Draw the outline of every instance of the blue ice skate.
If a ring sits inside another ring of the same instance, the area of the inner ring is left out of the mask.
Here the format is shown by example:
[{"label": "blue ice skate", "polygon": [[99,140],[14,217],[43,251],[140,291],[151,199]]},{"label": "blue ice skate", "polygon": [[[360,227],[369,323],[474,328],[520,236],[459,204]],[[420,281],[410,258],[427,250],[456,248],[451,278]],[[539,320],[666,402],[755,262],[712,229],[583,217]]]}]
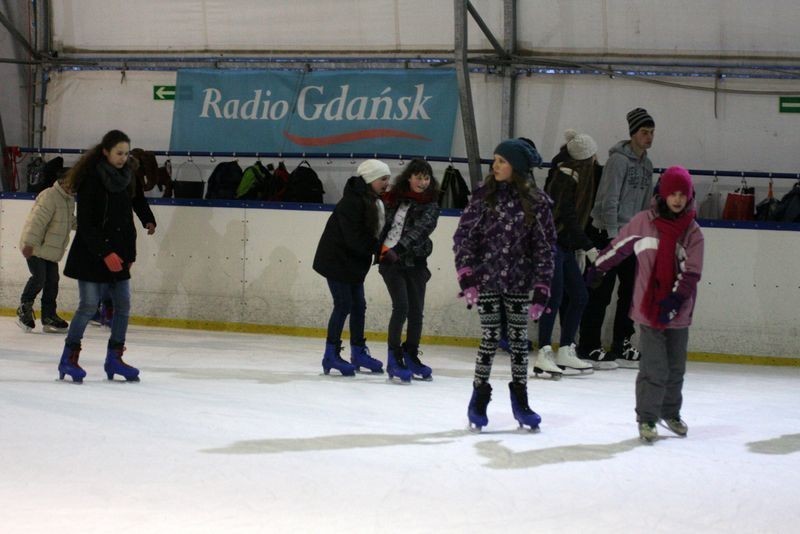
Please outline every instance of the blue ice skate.
[{"label": "blue ice skate", "polygon": [[528,406],[527,385],[522,383],[510,382],[509,386],[512,409],[514,417],[519,423],[520,428],[529,427],[531,431],[537,431],[541,422],[541,417]]},{"label": "blue ice skate", "polygon": [[424,365],[419,358],[420,350],[419,352],[418,347],[410,346],[403,344],[404,359],[408,368],[412,373],[412,375],[426,381],[432,381],[432,369],[428,366]]},{"label": "blue ice skate", "polygon": [[351,363],[357,372],[360,372],[360,368],[365,368],[375,374],[383,374],[383,366],[381,361],[372,357],[368,347],[365,345],[351,345]]},{"label": "blue ice skate", "polygon": [[65,375],[69,375],[74,383],[82,383],[86,373],[84,369],[80,367],[78,361],[81,348],[80,344],[75,344],[73,345],[65,345],[62,353],[58,367],[59,376],[59,380],[63,380]]},{"label": "blue ice skate", "polygon": [[127,382],[139,382],[139,370],[123,361],[122,356],[125,349],[124,345],[116,343],[108,347],[104,368],[108,380],[113,380],[115,374],[122,376]]},{"label": "blue ice skate", "polygon": [[407,368],[404,361],[402,349],[398,349],[388,348],[387,368],[387,372],[390,379],[397,378],[403,383],[410,383],[412,378],[412,371]]},{"label": "blue ice skate", "polygon": [[480,432],[482,428],[488,425],[487,407],[491,399],[491,395],[492,389],[490,383],[481,383],[478,385],[473,383],[473,393],[468,408],[468,415],[470,430]]},{"label": "blue ice skate", "polygon": [[340,341],[339,343],[326,343],[325,352],[322,359],[323,374],[328,375],[331,369],[336,369],[344,376],[355,376],[355,366],[340,357],[340,353],[342,349]]}]

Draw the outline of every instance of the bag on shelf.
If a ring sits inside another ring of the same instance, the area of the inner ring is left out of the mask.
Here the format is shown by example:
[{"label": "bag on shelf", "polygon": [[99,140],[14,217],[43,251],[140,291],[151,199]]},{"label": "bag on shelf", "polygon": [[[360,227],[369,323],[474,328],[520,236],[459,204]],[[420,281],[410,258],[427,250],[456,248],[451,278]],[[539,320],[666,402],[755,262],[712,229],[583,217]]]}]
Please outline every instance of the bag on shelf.
[{"label": "bag on shelf", "polygon": [[748,187],[744,181],[742,187],[727,195],[725,205],[723,209],[722,216],[723,220],[731,220],[752,221],[755,217],[755,191],[753,187]]},{"label": "bag on shelf", "polygon": [[773,220],[784,222],[800,222],[800,182],[797,182],[789,192],[781,198],[777,205],[773,214],[774,218]]},{"label": "bag on shelf", "polygon": [[770,178],[767,197],[756,206],[756,220],[763,221],[770,221],[775,220],[775,211],[779,205],[778,200],[774,198],[773,183]]},{"label": "bag on shelf", "polygon": [[719,219],[722,211],[721,206],[721,196],[718,185],[718,180],[715,176],[709,187],[707,194],[702,199],[699,204],[698,213],[698,217],[702,219]]}]

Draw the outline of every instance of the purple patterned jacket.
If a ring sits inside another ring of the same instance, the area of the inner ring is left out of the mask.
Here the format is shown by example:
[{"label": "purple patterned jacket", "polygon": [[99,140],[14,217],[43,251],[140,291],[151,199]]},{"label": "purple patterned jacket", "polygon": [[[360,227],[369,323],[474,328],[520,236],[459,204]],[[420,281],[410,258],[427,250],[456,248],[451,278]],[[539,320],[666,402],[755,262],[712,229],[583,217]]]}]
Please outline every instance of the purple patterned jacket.
[{"label": "purple patterned jacket", "polygon": [[478,281],[478,291],[487,291],[525,293],[532,290],[535,285],[542,284],[549,288],[553,274],[556,234],[551,211],[552,202],[542,190],[532,188],[529,193],[536,219],[530,224],[526,224],[518,191],[506,182],[497,183],[496,206],[494,210],[485,202],[486,190],[483,186],[476,190],[461,216],[454,238],[455,265],[457,270],[467,267],[471,268]]}]

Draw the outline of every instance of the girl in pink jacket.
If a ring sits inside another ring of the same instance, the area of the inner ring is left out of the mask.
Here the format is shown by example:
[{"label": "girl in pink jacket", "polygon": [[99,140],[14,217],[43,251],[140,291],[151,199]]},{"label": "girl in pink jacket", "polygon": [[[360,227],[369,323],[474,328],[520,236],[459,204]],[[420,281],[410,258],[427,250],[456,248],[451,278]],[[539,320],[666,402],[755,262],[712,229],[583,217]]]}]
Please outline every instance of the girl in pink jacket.
[{"label": "girl in pink jacket", "polygon": [[687,358],[688,330],[690,326],[703,264],[704,240],[701,230],[695,219],[694,194],[691,176],[685,168],[674,165],[661,175],[650,209],[637,213],[599,255],[593,272],[588,273],[592,283],[632,253],[636,253],[637,267],[633,298],[629,315],[640,327],[641,360],[636,382],[636,410],[640,439],[651,442],[658,437],[655,424],[662,419],[666,427],[679,436],[686,436],[689,428],[681,418],[682,390]]}]

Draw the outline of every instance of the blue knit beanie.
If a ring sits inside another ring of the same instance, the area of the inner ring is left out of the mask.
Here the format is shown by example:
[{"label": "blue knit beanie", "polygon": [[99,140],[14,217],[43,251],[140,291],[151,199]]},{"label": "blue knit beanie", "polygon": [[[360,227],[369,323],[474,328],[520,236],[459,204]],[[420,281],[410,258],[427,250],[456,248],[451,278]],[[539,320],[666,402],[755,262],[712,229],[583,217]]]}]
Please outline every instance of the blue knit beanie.
[{"label": "blue knit beanie", "polygon": [[494,150],[494,154],[500,155],[510,163],[513,169],[519,176],[523,177],[527,176],[531,168],[539,166],[542,162],[542,158],[536,149],[530,144],[519,139],[511,139],[501,142]]}]

